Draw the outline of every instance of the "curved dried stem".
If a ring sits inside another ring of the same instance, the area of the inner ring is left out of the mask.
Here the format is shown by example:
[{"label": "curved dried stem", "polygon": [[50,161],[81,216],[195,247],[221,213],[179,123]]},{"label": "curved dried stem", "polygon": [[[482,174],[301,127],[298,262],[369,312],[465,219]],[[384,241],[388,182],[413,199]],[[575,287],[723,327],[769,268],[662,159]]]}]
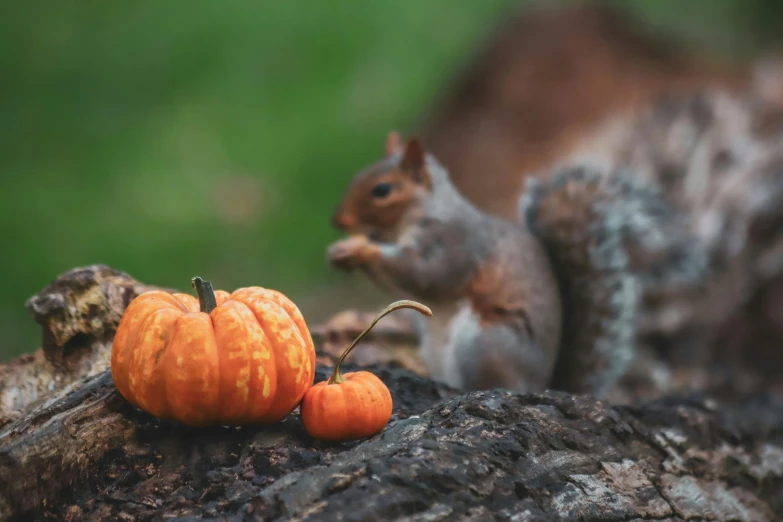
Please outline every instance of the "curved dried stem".
[{"label": "curved dried stem", "polygon": [[358,343],[377,323],[381,319],[388,314],[396,310],[404,308],[408,308],[416,310],[421,313],[430,317],[432,316],[432,311],[426,306],[417,302],[408,300],[401,300],[391,304],[378,314],[366,329],[358,335],[348,348],[344,351],[336,363],[332,374],[327,383],[329,385],[343,383],[344,379],[341,372],[341,365],[346,357]]}]

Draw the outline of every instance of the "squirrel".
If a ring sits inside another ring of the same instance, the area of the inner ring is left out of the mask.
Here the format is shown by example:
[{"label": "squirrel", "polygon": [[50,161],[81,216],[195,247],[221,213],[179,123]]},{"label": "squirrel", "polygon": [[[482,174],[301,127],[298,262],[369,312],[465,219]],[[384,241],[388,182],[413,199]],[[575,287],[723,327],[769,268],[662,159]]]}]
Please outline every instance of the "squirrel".
[{"label": "squirrel", "polygon": [[532,393],[550,389],[605,397],[627,371],[634,357],[636,323],[645,285],[670,268],[686,265],[682,258],[688,256],[688,238],[678,226],[677,215],[657,189],[625,171],[607,172],[580,166],[561,167],[547,180],[528,178],[528,188],[520,199],[520,218],[518,224],[490,215],[470,203],[451,182],[448,172],[416,136],[404,141],[396,131],[387,135],[385,156],[354,176],[332,216],[332,226],[350,236],[331,244],[326,253],[332,267],[348,271],[360,270],[386,290],[436,306],[457,303],[458,308],[451,318],[443,341],[423,341],[422,356],[431,376],[457,388],[472,390],[503,388]]}]

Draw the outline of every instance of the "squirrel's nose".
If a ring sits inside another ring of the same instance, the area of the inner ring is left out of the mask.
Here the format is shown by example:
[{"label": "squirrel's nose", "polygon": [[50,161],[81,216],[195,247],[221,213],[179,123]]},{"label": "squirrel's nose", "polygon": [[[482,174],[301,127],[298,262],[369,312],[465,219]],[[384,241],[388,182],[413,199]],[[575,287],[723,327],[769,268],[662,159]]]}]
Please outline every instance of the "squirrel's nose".
[{"label": "squirrel's nose", "polygon": [[333,214],[331,220],[332,226],[337,229],[342,231],[346,231],[351,225],[352,220],[341,211],[341,209],[337,209]]}]

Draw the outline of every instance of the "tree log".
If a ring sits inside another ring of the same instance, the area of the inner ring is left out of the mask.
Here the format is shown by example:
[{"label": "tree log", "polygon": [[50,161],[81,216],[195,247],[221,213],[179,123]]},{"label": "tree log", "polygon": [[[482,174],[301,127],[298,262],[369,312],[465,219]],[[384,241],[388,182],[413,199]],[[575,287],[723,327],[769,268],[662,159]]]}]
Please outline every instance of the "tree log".
[{"label": "tree log", "polygon": [[[1,367],[0,398],[21,397],[0,430],[0,520],[161,520],[165,519],[274,520],[663,520],[774,521],[783,510],[783,400],[762,396],[736,404],[720,404],[708,398],[663,398],[620,405],[554,392],[530,396],[498,390],[464,394],[387,361],[362,367],[374,372],[391,388],[395,406],[389,426],[368,440],[331,444],[313,440],[303,428],[298,411],[274,426],[193,429],[158,420],[131,406],[116,391],[109,371],[95,361],[108,361],[112,336],[128,298],[147,286],[109,268],[96,266],[68,271],[29,303],[46,332],[43,340],[57,340],[36,354]],[[17,389],[38,370],[47,375],[28,395]],[[331,358],[321,356],[315,381],[327,379]]]},{"label": "tree log", "polygon": [[[664,520],[773,521],[783,510],[783,403],[760,399],[723,410],[708,400],[668,399],[615,408],[593,399],[552,392],[540,395],[524,395],[501,391],[476,392],[462,395],[402,369],[373,369],[392,389],[395,405],[392,421],[382,433],[365,441],[329,445],[309,438],[296,412],[274,427],[191,429],[158,421],[131,407],[115,391],[108,373],[92,378],[83,387],[0,433],[0,514],[3,518],[73,520],[143,520],[213,518],[224,520]],[[328,369],[320,368],[316,380],[327,379]]]}]

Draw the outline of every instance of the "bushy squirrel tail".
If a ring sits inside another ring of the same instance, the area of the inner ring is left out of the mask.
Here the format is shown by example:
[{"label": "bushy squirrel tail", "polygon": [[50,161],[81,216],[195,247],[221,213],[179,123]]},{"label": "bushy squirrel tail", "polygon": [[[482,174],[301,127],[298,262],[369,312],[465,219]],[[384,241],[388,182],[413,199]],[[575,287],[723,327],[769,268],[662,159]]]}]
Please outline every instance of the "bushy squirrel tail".
[{"label": "bushy squirrel tail", "polygon": [[629,369],[636,350],[637,320],[646,288],[698,281],[705,275],[707,268],[706,255],[696,246],[684,225],[683,216],[674,209],[656,187],[623,170],[606,172],[589,166],[559,168],[548,180],[529,180],[527,189],[520,201],[521,218],[546,247],[561,286],[564,322],[560,353],[551,385],[553,389],[604,396]]}]

